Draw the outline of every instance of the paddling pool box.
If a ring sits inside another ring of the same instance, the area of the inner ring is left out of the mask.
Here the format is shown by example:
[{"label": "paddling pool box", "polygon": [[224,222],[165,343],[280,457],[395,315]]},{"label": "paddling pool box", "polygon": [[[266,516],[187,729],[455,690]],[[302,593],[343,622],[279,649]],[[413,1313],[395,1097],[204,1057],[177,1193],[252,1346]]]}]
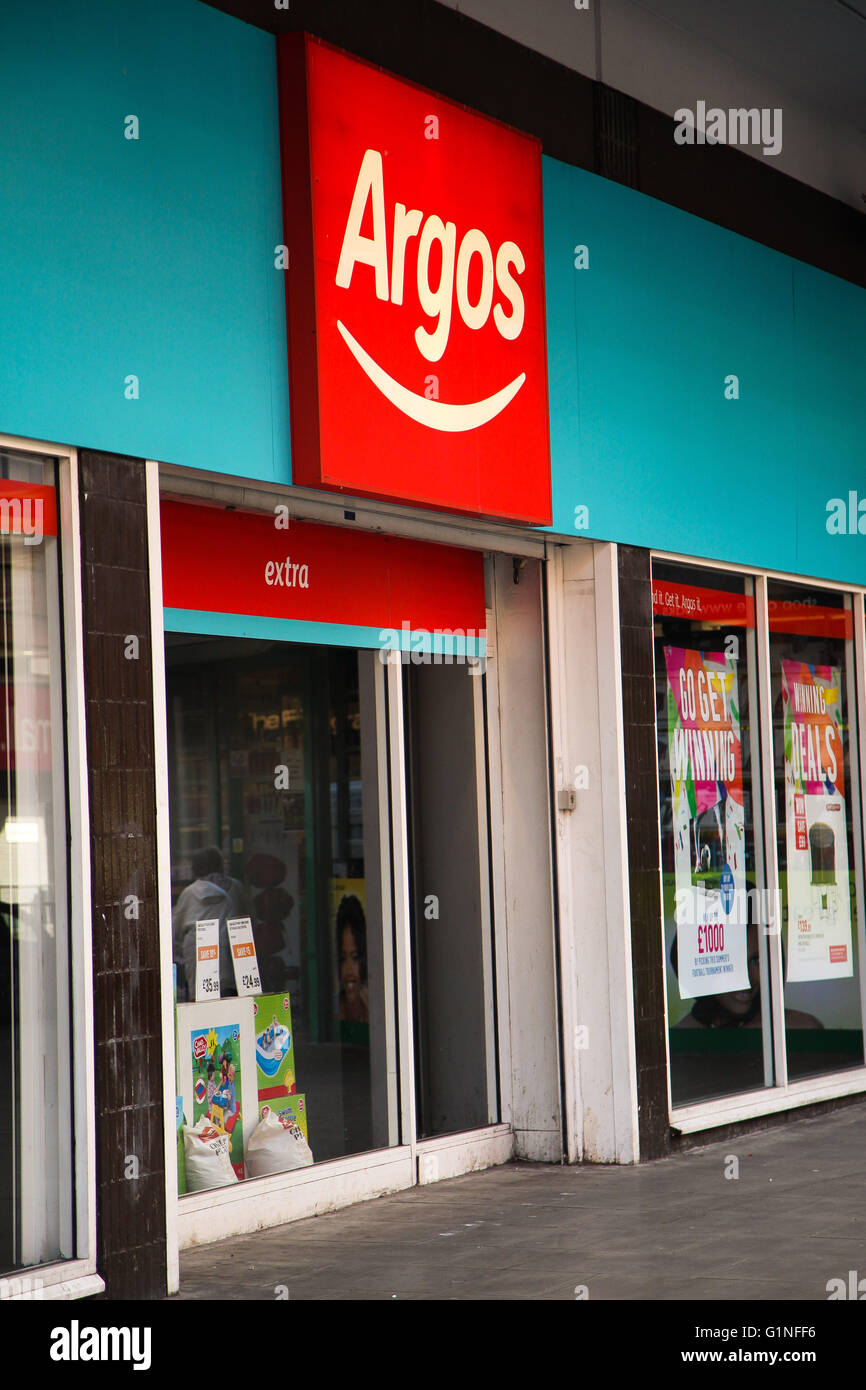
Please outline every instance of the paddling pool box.
[{"label": "paddling pool box", "polygon": [[296,1083],[290,998],[287,993],[259,996],[255,1000],[255,1049],[259,1103],[274,1102],[296,1093]]}]

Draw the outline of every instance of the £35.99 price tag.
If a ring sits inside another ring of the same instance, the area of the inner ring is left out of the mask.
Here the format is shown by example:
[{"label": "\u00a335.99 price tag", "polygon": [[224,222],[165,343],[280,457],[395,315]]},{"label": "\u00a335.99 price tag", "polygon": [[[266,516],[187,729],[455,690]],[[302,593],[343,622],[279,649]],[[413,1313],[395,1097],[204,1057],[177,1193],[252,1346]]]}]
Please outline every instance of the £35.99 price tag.
[{"label": "\u00a335.99 price tag", "polygon": [[196,962],[195,993],[196,1003],[220,998],[219,957],[219,923],[217,919],[195,922],[196,942]]},{"label": "\u00a335.99 price tag", "polygon": [[232,953],[232,960],[238,996],[261,994],[261,983],[253,937],[251,919],[247,917],[227,921],[227,927]]}]

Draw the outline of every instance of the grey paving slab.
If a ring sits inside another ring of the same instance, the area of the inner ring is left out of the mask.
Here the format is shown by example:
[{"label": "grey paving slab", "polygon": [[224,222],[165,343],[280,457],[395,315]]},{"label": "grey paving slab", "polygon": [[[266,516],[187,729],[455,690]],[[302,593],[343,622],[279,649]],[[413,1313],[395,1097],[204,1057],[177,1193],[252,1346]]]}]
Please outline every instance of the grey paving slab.
[{"label": "grey paving slab", "polygon": [[[828,1279],[866,1270],[866,1103],[851,1108],[633,1168],[514,1164],[418,1188],[340,1211],[182,1253],[180,1299],[273,1299],[276,1285],[287,1285],[292,1300],[575,1300],[575,1286],[587,1285],[590,1300],[825,1300]],[[725,1178],[726,1159],[733,1154],[740,1160],[738,1179]]]}]

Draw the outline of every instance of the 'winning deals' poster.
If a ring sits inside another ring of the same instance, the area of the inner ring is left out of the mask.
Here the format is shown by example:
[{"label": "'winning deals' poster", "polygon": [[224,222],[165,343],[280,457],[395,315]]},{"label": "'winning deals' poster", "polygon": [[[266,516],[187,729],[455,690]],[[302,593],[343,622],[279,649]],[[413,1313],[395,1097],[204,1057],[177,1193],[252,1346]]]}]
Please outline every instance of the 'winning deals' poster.
[{"label": "'winning deals' poster", "polygon": [[677,919],[677,961],[680,996],[685,999],[749,988],[748,968],[742,756],[736,662],[724,654],[666,647],[668,728]]},{"label": "'winning deals' poster", "polygon": [[787,979],[791,982],[848,977],[853,973],[842,734],[841,673],[838,667],[812,666],[793,660],[782,660],[782,697],[784,718],[788,930],[787,945]]}]

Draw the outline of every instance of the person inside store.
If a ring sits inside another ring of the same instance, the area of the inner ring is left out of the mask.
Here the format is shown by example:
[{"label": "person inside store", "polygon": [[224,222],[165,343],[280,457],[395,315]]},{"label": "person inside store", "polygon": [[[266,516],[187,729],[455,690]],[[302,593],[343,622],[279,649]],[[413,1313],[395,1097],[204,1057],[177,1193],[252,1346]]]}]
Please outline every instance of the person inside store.
[{"label": "person inside store", "polygon": [[339,1007],[339,1020],[343,1022],[368,1024],[369,1020],[369,998],[367,978],[366,923],[362,904],[355,895],[347,895],[342,898],[336,914],[336,940],[340,982]]},{"label": "person inside store", "polygon": [[[706,1028],[761,1028],[760,964],[758,926],[752,919],[751,898],[749,904],[750,920],[747,929],[747,956],[749,980],[749,988],[696,998],[690,1011],[675,1026],[679,1029]],[[814,1016],[800,1010],[785,1008],[785,1030],[823,1029],[823,1024]],[[670,954],[674,973],[678,970],[677,940],[675,935]]]},{"label": "person inside store", "polygon": [[220,992],[223,997],[237,995],[227,925],[230,919],[250,915],[245,889],[241,883],[225,873],[222,852],[215,846],[207,846],[192,856],[193,881],[181,892],[172,914],[174,960],[178,967],[178,999],[183,994],[182,984],[185,984],[185,999],[195,1000],[196,922],[216,919],[219,923],[219,962]]}]

